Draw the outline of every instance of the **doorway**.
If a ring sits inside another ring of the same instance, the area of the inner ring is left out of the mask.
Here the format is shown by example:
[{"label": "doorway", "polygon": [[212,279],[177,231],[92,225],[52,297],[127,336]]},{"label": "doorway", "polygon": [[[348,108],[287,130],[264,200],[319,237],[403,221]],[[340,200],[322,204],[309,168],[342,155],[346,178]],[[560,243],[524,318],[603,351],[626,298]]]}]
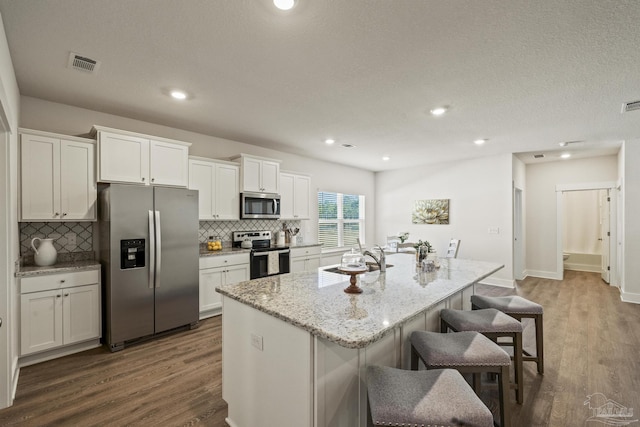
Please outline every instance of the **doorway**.
[{"label": "doorway", "polygon": [[523,225],[523,191],[519,188],[514,188],[514,204],[513,221],[514,227],[513,234],[514,238],[513,245],[513,264],[514,278],[517,280],[522,280],[525,278],[524,265],[524,248]]},{"label": "doorway", "polygon": [[557,274],[559,278],[563,278],[565,264],[568,269],[599,272],[606,283],[617,286],[616,253],[617,230],[616,221],[616,203],[617,197],[615,183],[611,182],[562,185],[556,186],[557,202]]}]

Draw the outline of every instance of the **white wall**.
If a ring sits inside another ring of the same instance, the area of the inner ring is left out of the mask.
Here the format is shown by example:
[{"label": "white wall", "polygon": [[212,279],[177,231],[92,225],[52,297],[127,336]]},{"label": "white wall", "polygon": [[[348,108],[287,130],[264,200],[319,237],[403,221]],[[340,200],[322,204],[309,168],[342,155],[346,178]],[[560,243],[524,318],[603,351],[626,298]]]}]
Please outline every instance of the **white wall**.
[{"label": "white wall", "polygon": [[624,239],[623,243],[624,249],[624,272],[622,276],[622,297],[624,301],[640,303],[640,206],[640,191],[638,187],[640,180],[640,169],[637,164],[640,157],[640,139],[625,141],[622,158],[623,162],[623,177],[621,181],[624,204]]},{"label": "white wall", "polygon": [[[505,267],[490,278],[487,283],[513,286],[512,255],[512,154],[503,155],[376,173],[376,225],[375,234],[377,242],[384,243],[387,237],[402,231],[409,231],[409,241],[428,240],[441,255],[445,254],[450,238],[461,238],[458,257],[503,263]],[[450,223],[446,225],[411,224],[411,215],[415,201],[425,199],[450,199]],[[499,234],[488,234],[488,228],[499,228]]]},{"label": "white wall", "polygon": [[[311,174],[311,186],[313,194],[311,201],[311,216],[317,218],[317,205],[315,198],[316,190],[331,191],[364,195],[367,215],[365,237],[367,244],[373,240],[375,216],[374,211],[374,176],[373,172],[255,146],[244,143],[155,124],[29,97],[22,97],[20,127],[71,135],[86,135],[94,124],[190,142],[194,145],[190,147],[190,155],[213,158],[226,159],[240,153],[244,153],[283,160],[280,169]],[[317,221],[302,221],[301,234],[306,241],[317,241]]]},{"label": "white wall", "polygon": [[1,118],[0,131],[5,130],[8,134],[8,139],[0,138],[0,220],[0,316],[4,320],[0,334],[0,394],[0,408],[11,405],[17,383],[18,369],[17,365],[18,355],[18,315],[17,304],[18,298],[14,267],[19,252],[17,214],[17,166],[18,162],[17,147],[17,131],[19,116],[19,91],[15,76],[2,21],[0,18],[0,110]]},{"label": "white wall", "polygon": [[616,155],[590,158],[533,164],[528,164],[526,168],[527,198],[526,218],[527,216],[526,233],[527,237],[526,248],[527,257],[526,262],[527,273],[533,276],[554,278],[559,270],[557,263],[557,224],[556,185],[613,181],[617,181],[618,175]]}]

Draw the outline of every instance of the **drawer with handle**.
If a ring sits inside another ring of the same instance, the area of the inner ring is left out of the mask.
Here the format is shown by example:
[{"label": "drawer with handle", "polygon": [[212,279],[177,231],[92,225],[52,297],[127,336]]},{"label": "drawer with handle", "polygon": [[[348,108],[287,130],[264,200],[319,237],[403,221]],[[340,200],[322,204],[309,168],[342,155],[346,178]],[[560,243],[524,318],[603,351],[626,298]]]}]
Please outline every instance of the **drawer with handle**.
[{"label": "drawer with handle", "polygon": [[81,271],[42,275],[30,277],[24,277],[20,279],[20,293],[23,294],[48,290],[52,290],[99,283],[100,270],[91,270],[89,271]]}]

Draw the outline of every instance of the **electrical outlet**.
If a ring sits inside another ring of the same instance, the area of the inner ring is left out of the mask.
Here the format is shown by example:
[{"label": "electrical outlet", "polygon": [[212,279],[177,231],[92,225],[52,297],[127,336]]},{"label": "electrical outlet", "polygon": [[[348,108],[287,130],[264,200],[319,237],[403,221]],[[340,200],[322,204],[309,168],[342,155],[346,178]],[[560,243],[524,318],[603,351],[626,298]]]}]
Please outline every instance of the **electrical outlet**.
[{"label": "electrical outlet", "polygon": [[66,247],[70,250],[75,250],[77,246],[76,239],[76,233],[66,233],[65,236],[67,242]]},{"label": "electrical outlet", "polygon": [[491,234],[499,234],[499,227],[491,227],[488,229],[488,233]]},{"label": "electrical outlet", "polygon": [[251,345],[261,351],[263,351],[263,337],[258,335],[252,334],[251,335]]}]

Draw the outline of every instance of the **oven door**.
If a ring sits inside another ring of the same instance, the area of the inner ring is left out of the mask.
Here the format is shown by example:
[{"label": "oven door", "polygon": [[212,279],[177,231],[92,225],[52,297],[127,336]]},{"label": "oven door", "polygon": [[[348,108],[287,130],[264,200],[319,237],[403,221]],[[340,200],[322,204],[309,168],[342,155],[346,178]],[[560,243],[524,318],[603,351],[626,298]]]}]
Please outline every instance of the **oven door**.
[{"label": "oven door", "polygon": [[[250,263],[250,279],[265,277],[272,275],[290,273],[290,249],[281,249],[277,250],[252,251]],[[278,271],[269,275],[269,254],[273,252],[277,253],[278,257]]]},{"label": "oven door", "polygon": [[280,197],[278,194],[266,193],[241,193],[241,219],[278,219],[280,216]]}]

